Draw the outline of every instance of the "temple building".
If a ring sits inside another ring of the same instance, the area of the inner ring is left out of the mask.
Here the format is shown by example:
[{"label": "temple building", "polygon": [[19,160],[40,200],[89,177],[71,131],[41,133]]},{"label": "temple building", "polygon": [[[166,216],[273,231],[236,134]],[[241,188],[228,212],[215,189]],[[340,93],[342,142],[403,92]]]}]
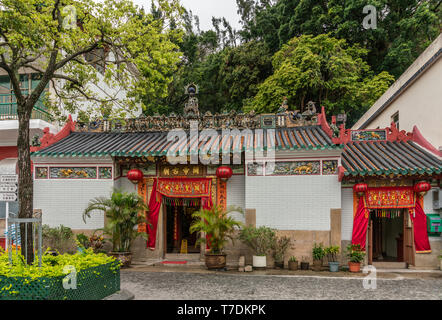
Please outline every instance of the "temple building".
[{"label": "temple building", "polygon": [[[148,219],[150,226],[142,225],[138,229],[148,231],[149,241],[138,239],[133,248],[134,260],[164,259],[183,254],[183,243],[187,244],[186,255],[203,256],[206,247],[195,246],[196,236],[189,233],[192,212],[201,207],[236,205],[243,208],[245,215],[238,213],[234,216],[248,225],[265,226],[277,229],[278,234],[291,236],[295,241],[294,248],[288,252],[286,259],[293,255],[300,259],[312,259],[311,249],[315,243],[345,247],[351,242],[358,243],[367,250],[367,263],[396,262],[405,267],[424,268],[438,268],[437,258],[442,247],[440,210],[433,206],[432,193],[440,194],[442,160],[428,148],[429,144],[416,128],[411,132],[399,131],[394,125],[381,129],[349,130],[334,117],[328,122],[323,107],[318,113],[313,102],[304,112],[291,111],[284,102],[277,114],[200,114],[196,95],[198,87],[191,85],[187,88],[189,96],[183,115],[151,116],[125,120],[99,120],[87,123],[69,121],[58,134],[42,136],[40,147],[33,147],[32,158],[34,166],[34,207],[43,211],[43,223],[53,226],[65,225],[77,232],[90,232],[105,225],[104,215],[96,214],[84,224],[81,214],[90,200],[97,196],[109,197],[113,188],[141,195],[149,206]],[[239,256],[247,254],[247,249],[238,241],[228,247],[228,263],[235,264]],[[230,167],[232,175],[222,176],[224,167]]]}]

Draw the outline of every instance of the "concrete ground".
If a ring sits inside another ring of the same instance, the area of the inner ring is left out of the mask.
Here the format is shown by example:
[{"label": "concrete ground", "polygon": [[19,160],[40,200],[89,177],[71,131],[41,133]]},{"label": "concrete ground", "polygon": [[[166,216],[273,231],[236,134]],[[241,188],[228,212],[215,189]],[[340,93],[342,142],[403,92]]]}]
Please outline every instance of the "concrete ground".
[{"label": "concrete ground", "polygon": [[121,270],[121,288],[129,291],[135,295],[135,300],[189,300],[198,299],[207,300],[218,299],[233,300],[237,299],[254,300],[267,300],[280,299],[284,300],[313,299],[325,300],[330,299],[363,299],[376,300],[403,299],[418,300],[423,299],[442,300],[442,271],[386,270],[377,270],[376,279],[376,289],[364,289],[364,280],[368,274],[344,272],[333,273],[326,271],[317,272],[309,271],[295,271],[271,269],[261,271],[245,272],[239,272],[235,270],[221,271],[210,271],[203,268],[150,266],[143,266],[137,265],[130,268]]}]

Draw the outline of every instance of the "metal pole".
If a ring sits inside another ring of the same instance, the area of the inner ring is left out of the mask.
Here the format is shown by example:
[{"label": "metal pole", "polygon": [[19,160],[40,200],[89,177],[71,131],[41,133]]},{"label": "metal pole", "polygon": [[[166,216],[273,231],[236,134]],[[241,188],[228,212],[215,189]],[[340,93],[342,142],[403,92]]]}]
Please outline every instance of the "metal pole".
[{"label": "metal pole", "polygon": [[[9,202],[6,202],[6,222],[5,224],[8,232],[9,228],[8,222],[9,216]],[[9,231],[8,234],[5,240],[5,249],[9,248],[8,247],[9,241],[8,242],[9,235]]]},{"label": "metal pole", "polygon": [[40,219],[38,235],[39,237],[38,251],[39,259],[39,266],[41,269],[42,259],[42,220]]}]

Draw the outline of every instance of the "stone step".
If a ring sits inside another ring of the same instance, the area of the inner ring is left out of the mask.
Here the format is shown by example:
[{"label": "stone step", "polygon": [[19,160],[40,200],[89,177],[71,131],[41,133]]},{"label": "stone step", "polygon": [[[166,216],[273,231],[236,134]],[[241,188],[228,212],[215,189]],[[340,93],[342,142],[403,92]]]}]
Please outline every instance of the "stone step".
[{"label": "stone step", "polygon": [[407,266],[405,262],[381,262],[377,261],[379,262],[373,262],[373,266],[378,269],[406,269]]},{"label": "stone step", "polygon": [[164,260],[171,261],[200,261],[201,257],[201,256],[199,253],[195,254],[188,254],[168,253],[167,255],[166,253]]}]

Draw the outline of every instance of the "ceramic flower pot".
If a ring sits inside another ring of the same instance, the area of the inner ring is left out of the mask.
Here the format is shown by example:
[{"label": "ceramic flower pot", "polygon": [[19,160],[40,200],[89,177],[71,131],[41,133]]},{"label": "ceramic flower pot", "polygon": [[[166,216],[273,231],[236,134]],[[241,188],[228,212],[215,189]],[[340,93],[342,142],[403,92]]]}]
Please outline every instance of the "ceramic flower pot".
[{"label": "ceramic flower pot", "polygon": [[206,266],[209,270],[218,269],[222,269],[226,267],[226,254],[205,254],[205,262]]},{"label": "ceramic flower pot", "polygon": [[253,267],[256,268],[266,268],[267,265],[266,260],[266,256],[253,256]]},{"label": "ceramic flower pot", "polygon": [[338,272],[339,270],[339,262],[329,262],[329,268],[330,272]]},{"label": "ceramic flower pot", "polygon": [[350,262],[348,263],[349,267],[349,271],[352,272],[360,272],[360,262]]},{"label": "ceramic flower pot", "polygon": [[322,265],[322,260],[313,260],[312,270],[315,271],[321,271]]},{"label": "ceramic flower pot", "polygon": [[288,264],[289,271],[290,270],[294,271],[298,270],[298,261],[289,261]]},{"label": "ceramic flower pot", "polygon": [[301,262],[301,270],[309,270],[309,262]]},{"label": "ceramic flower pot", "polygon": [[125,268],[130,266],[131,265],[132,257],[132,253],[130,252],[109,252],[109,255],[112,256],[121,262],[121,268]]}]

